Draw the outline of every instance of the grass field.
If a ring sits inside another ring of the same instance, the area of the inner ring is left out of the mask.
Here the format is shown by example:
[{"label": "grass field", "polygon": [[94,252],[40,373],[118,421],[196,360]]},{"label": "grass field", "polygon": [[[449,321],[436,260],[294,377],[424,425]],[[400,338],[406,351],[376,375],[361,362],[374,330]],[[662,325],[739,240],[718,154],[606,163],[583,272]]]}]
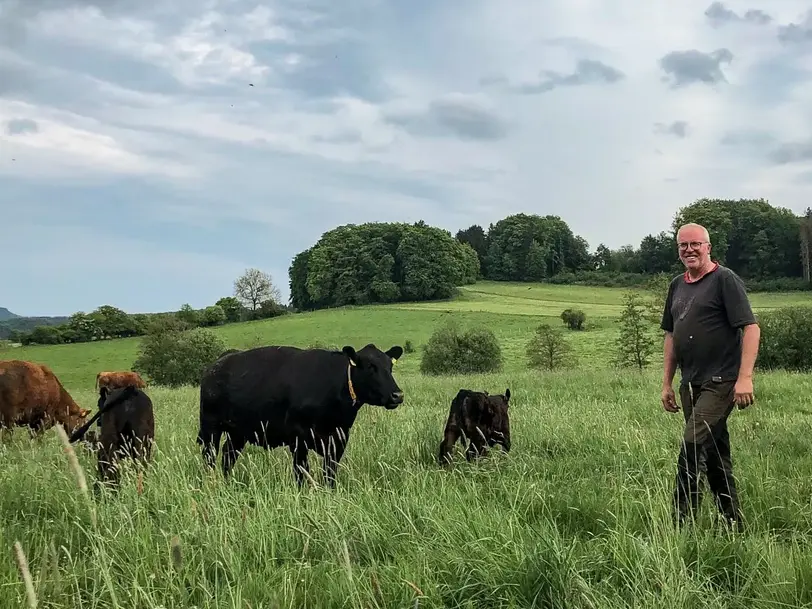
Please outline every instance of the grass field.
[{"label": "grass field", "polygon": [[[336,490],[295,488],[289,453],[248,448],[240,459],[230,484],[204,471],[196,444],[197,390],[149,389],[156,408],[157,452],[141,486],[127,469],[118,495],[105,495],[94,504],[95,524],[55,432],[30,443],[20,431],[0,449],[0,542],[7,553],[0,564],[0,607],[25,607],[25,595],[12,547],[18,539],[27,555],[41,607],[213,608],[352,607],[803,607],[812,603],[812,375],[761,374],[756,377],[757,404],[731,416],[734,462],[749,528],[741,537],[722,534],[711,526],[712,500],[706,497],[702,526],[679,534],[670,529],[669,505],[682,416],[665,414],[659,404],[659,364],[644,374],[618,374],[603,364],[611,349],[623,290],[479,283],[454,301],[326,311],[216,329],[232,347],[275,343],[377,344],[384,348],[410,340],[419,347],[446,317],[492,327],[504,347],[506,365],[501,373],[467,377],[425,378],[418,373],[419,352],[405,355],[394,368],[407,402],[394,412],[365,406],[352,432]],[[510,386],[513,450],[469,466],[458,448],[455,464],[445,472],[433,464],[451,398],[461,386],[499,392]],[[18,348],[0,352],[0,358],[21,358],[50,364],[82,406],[95,407],[93,380],[98,369],[128,369],[137,352],[137,339],[67,346]],[[578,368],[554,373],[530,372],[524,364],[524,344],[541,319],[558,323],[561,310],[574,305],[587,312],[587,330],[567,333],[579,359]],[[751,298],[757,311],[802,302],[800,294],[756,294]],[[76,448],[89,485],[96,475],[92,454]],[[321,484],[321,464],[313,454],[310,464],[317,484]],[[175,535],[180,549],[170,550]]]}]

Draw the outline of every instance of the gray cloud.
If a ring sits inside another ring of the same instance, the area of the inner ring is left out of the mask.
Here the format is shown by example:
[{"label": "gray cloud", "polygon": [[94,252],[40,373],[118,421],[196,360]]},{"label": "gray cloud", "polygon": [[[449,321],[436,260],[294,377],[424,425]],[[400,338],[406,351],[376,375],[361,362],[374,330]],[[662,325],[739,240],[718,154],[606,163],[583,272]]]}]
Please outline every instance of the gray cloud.
[{"label": "gray cloud", "polygon": [[11,119],[6,122],[5,133],[9,136],[19,135],[29,133],[36,133],[39,131],[39,127],[35,120],[28,119]]},{"label": "gray cloud", "polygon": [[658,133],[668,135],[673,135],[681,139],[687,137],[688,123],[682,120],[678,120],[669,124],[655,123],[654,128],[655,132]]},{"label": "gray cloud", "polygon": [[452,135],[463,139],[482,140],[499,140],[507,136],[508,124],[492,111],[481,106],[474,100],[455,95],[433,100],[424,112],[414,113],[390,113],[384,116],[386,121],[399,126],[415,135]]},{"label": "gray cloud", "polygon": [[736,147],[750,147],[762,149],[766,146],[772,145],[775,141],[775,137],[767,132],[752,130],[744,131],[732,131],[725,134],[719,141],[720,145]]},{"label": "gray cloud", "polygon": [[549,92],[559,87],[576,86],[605,83],[612,84],[626,77],[624,73],[598,60],[582,59],[577,62],[576,69],[571,73],[567,74],[546,70],[539,72],[543,79],[538,83],[515,86],[513,90],[523,94],[540,94]]},{"label": "gray cloud", "polygon": [[774,163],[778,165],[785,165],[795,163],[802,163],[808,161],[812,161],[812,139],[804,141],[788,142],[781,144],[768,153],[768,158]]},{"label": "gray cloud", "polygon": [[[659,61],[659,65],[664,72],[671,77],[674,88],[694,83],[714,84],[727,81],[721,69],[721,63],[731,63],[733,59],[733,53],[726,48],[721,48],[709,53],[705,53],[695,49],[679,51],[673,51],[663,56]],[[663,79],[668,81],[668,76]]]},{"label": "gray cloud", "polygon": [[746,11],[741,15],[728,8],[721,2],[715,1],[708,7],[704,13],[713,26],[718,27],[727,24],[744,22],[759,25],[768,25],[774,20],[770,15],[761,10],[755,9],[750,9]]},{"label": "gray cloud", "polygon": [[799,44],[808,42],[812,42],[812,9],[805,14],[803,18],[796,23],[790,23],[786,25],[779,26],[778,31],[778,40],[785,44]]}]

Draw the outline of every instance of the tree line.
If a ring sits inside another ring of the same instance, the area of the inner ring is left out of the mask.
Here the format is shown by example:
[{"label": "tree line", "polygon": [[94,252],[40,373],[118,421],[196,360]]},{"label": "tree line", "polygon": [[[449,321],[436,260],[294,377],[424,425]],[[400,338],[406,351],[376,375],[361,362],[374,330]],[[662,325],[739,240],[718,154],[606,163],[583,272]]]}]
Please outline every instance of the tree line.
[{"label": "tree line", "polygon": [[153,328],[160,326],[186,329],[212,327],[237,322],[266,319],[289,313],[291,308],[282,304],[278,288],[274,285],[270,275],[258,269],[250,268],[234,281],[234,295],[220,298],[214,304],[201,309],[195,309],[188,304],[182,305],[178,311],[146,314],[130,314],[112,305],[103,305],[89,313],[79,311],[66,318],[60,318],[55,322],[22,329],[13,327],[14,323],[29,318],[19,318],[0,323],[0,338],[25,345],[34,344],[58,344],[88,342],[147,335]]},{"label": "tree line", "polygon": [[325,232],[312,247],[297,254],[288,268],[292,307],[298,310],[410,300],[447,299],[458,286],[482,279],[498,281],[539,282],[632,287],[646,285],[653,274],[677,275],[682,269],[676,249],[676,231],[683,223],[698,222],[708,228],[713,245],[713,257],[741,275],[751,291],[768,291],[812,289],[809,252],[812,241],[812,208],[800,217],[787,208],[775,207],[762,199],[745,200],[701,199],[676,211],[670,230],[645,236],[637,248],[629,244],[614,250],[601,243],[591,253],[586,239],[575,234],[560,216],[517,213],[490,224],[487,231],[477,224],[458,231],[453,238],[450,232],[424,224],[384,223],[348,224]]},{"label": "tree line", "polygon": [[669,230],[647,235],[636,248],[629,244],[614,250],[601,243],[590,254],[586,240],[576,236],[558,216],[511,215],[488,227],[487,233],[479,224],[457,232],[456,239],[468,243],[477,252],[482,278],[499,281],[547,281],[557,283],[590,283],[604,285],[639,285],[646,282],[648,276],[660,273],[677,274],[682,270],[676,251],[676,232],[679,226],[693,221],[708,228],[713,246],[712,257],[741,275],[752,291],[810,289],[810,244],[812,240],[812,207],[799,217],[790,210],[773,206],[763,199],[746,200],[701,199],[678,210]]},{"label": "tree line", "polygon": [[207,327],[249,320],[264,319],[302,310],[403,301],[437,300],[451,297],[458,287],[481,279],[631,287],[648,285],[653,277],[677,275],[682,269],[676,253],[676,229],[686,222],[698,222],[708,228],[713,245],[713,257],[742,275],[750,291],[812,289],[810,266],[812,242],[812,207],[799,217],[788,209],[772,206],[763,199],[745,200],[701,199],[676,211],[670,230],[645,236],[637,248],[628,244],[613,251],[601,242],[594,250],[558,216],[517,213],[489,225],[487,231],[477,224],[455,233],[420,222],[346,224],[325,232],[313,246],[295,255],[289,269],[290,305],[281,304],[280,293],[267,273],[250,268],[234,282],[234,294],[198,311],[186,304],[175,312],[152,314],[130,314],[106,304],[90,313],[78,312],[62,320],[21,328],[29,317],[0,322],[0,338],[28,344],[56,344],[145,335],[150,324],[172,316],[188,327]]}]

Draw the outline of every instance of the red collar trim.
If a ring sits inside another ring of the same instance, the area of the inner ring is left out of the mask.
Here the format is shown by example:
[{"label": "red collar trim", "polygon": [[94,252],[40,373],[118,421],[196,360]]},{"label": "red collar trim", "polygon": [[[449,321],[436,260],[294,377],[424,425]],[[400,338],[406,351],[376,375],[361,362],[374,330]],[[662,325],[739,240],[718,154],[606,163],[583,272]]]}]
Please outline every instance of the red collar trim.
[{"label": "red collar trim", "polygon": [[694,278],[690,276],[687,270],[685,271],[684,276],[684,281],[687,283],[693,283],[697,282],[707,275],[717,270],[719,266],[719,262],[714,262],[713,266],[704,273],[698,277]]}]

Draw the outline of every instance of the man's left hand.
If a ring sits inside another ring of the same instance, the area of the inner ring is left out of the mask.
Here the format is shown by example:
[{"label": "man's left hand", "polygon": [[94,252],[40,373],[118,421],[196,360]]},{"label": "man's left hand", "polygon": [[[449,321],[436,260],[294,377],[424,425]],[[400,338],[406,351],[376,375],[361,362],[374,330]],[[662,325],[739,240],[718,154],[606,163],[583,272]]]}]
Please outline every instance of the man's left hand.
[{"label": "man's left hand", "polygon": [[752,379],[748,378],[738,378],[734,388],[734,399],[739,408],[742,409],[750,405],[754,402],[754,392]]}]

